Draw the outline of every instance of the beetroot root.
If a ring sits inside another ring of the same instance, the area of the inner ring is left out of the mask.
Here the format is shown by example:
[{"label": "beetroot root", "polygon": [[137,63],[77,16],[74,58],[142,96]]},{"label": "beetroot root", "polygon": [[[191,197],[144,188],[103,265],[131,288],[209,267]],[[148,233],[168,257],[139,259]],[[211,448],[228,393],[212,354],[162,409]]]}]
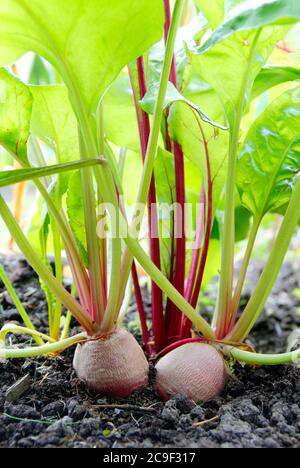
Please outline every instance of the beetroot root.
[{"label": "beetroot root", "polygon": [[120,397],[125,398],[148,384],[148,380],[149,366],[143,351],[133,336],[127,331],[123,329],[118,329],[108,336],[78,344],[75,352],[73,365],[79,379],[85,382],[88,388],[99,395]]},{"label": "beetroot root", "polygon": [[225,363],[221,354],[212,346],[207,344],[194,342],[183,345],[172,351],[159,360],[156,365],[157,377],[156,375],[157,389],[158,393],[161,399],[166,400],[177,394],[181,394],[194,401],[207,401],[211,400],[220,394],[224,387],[227,379],[227,373]]}]

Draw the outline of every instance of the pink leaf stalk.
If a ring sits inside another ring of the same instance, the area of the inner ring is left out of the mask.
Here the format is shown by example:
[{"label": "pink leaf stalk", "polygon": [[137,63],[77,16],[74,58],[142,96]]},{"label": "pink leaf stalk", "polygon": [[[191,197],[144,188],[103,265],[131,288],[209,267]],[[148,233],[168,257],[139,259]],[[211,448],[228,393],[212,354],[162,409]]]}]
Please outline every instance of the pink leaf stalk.
[{"label": "pink leaf stalk", "polygon": [[[146,156],[150,133],[150,123],[148,114],[140,109],[138,102],[145,96],[147,89],[146,80],[144,70],[143,57],[137,58],[137,64],[139,87],[139,97],[137,94],[131,74],[130,75],[135,104],[137,118],[140,138],[142,156],[144,161]],[[156,204],[156,194],[155,179],[153,174],[151,181],[148,199],[148,222],[150,242],[150,255],[153,263],[161,270],[160,250],[158,228],[158,222]],[[152,325],[155,350],[163,349],[164,341],[164,334],[163,297],[162,292],[156,284],[152,281]]]},{"label": "pink leaf stalk", "polygon": [[65,245],[66,253],[74,281],[80,304],[90,317],[91,319],[93,316],[93,306],[91,302],[90,295],[90,286],[88,274],[84,269],[82,274],[80,274],[75,264],[74,259],[70,250],[67,245]]},{"label": "pink leaf stalk", "polygon": [[146,315],[144,306],[139,281],[136,267],[135,262],[133,262],[132,269],[132,276],[135,294],[139,315],[141,325],[143,341],[145,348],[146,352],[150,355],[152,354],[152,349],[149,343],[150,341],[150,336],[148,328],[147,323]]},{"label": "pink leaf stalk", "polygon": [[[205,222],[205,197],[206,199],[205,188],[203,184],[200,199],[200,203],[197,224],[195,240],[192,258],[188,277],[185,292],[185,298],[190,304],[192,297],[193,289],[195,284],[198,267],[200,259],[202,239],[203,241]],[[189,337],[191,332],[192,322],[188,318],[184,316],[182,321],[181,332],[181,338],[183,339]]]},{"label": "pink leaf stalk", "polygon": [[206,160],[207,172],[207,215],[205,235],[203,249],[199,269],[195,286],[191,301],[191,306],[196,307],[200,290],[201,288],[207,258],[212,227],[213,215],[212,196],[213,198],[213,184],[211,174],[210,160],[209,155],[208,144],[204,133],[201,125],[199,122],[199,128],[201,132],[205,155]]},{"label": "pink leaf stalk", "polygon": [[[175,218],[176,250],[176,254],[175,263],[173,256],[171,259],[171,265],[175,264],[175,270],[172,283],[181,294],[184,294],[186,250],[185,225],[185,191],[184,168],[184,157],[181,146],[177,142],[172,143],[169,136],[168,127],[168,112],[166,118],[166,147],[170,152],[173,146],[175,170],[176,194],[176,200],[177,212]],[[180,335],[181,324],[183,315],[181,311],[173,304],[168,309],[166,315],[167,342],[172,342],[178,339]],[[164,0],[165,16],[165,27],[164,31],[165,43],[167,42],[171,21],[171,12],[169,0]],[[173,55],[172,64],[170,74],[170,80],[175,87],[177,87],[177,77],[175,55]]]},{"label": "pink leaf stalk", "polygon": [[186,286],[185,294],[185,298],[189,303],[192,297],[193,289],[196,278],[197,269],[199,261],[204,230],[205,220],[205,201],[206,195],[204,185],[201,192],[197,224],[196,231],[193,253],[189,274]]},{"label": "pink leaf stalk", "polygon": [[[202,251],[201,255],[200,264],[194,284],[193,282],[193,291],[189,301],[194,309],[197,305],[202,283],[207,259],[212,228],[213,216],[213,183],[211,175],[210,159],[209,154],[208,144],[203,130],[201,125],[198,121],[199,129],[202,136],[202,141],[204,148],[207,170],[207,205],[206,222],[204,242]],[[188,321],[184,319],[181,338],[185,338],[189,336],[192,324]],[[193,263],[193,269],[192,276],[195,277],[194,271],[196,263]],[[190,291],[192,286],[189,286]]]},{"label": "pink leaf stalk", "polygon": [[[175,224],[176,246],[175,271],[173,280],[173,284],[182,295],[184,294],[185,280],[186,245],[185,230],[185,199],[184,176],[184,159],[181,146],[174,142],[175,168],[176,192],[176,207]],[[167,342],[171,342],[178,339],[180,336],[180,332],[183,313],[172,303],[171,316],[166,318],[167,324]]]}]

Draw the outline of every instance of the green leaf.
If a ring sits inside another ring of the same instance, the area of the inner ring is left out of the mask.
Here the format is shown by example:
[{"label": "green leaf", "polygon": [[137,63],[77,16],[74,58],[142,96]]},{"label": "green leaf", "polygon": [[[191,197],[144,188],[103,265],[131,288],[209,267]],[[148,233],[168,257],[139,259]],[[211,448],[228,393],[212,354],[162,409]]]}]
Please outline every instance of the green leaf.
[{"label": "green leaf", "polygon": [[213,29],[217,27],[221,24],[232,9],[246,1],[244,0],[212,0],[208,2],[207,0],[195,0],[196,5],[198,6],[208,20]]},{"label": "green leaf", "polygon": [[192,77],[185,89],[183,93],[186,99],[199,107],[205,114],[209,115],[212,120],[220,123],[225,129],[227,122],[222,103],[215,90],[205,81],[201,78],[197,72],[197,64],[193,63],[191,66],[191,73]]},{"label": "green leaf", "polygon": [[283,94],[269,105],[253,124],[247,136],[243,146],[238,164],[237,183],[241,198],[242,204],[256,216],[262,216],[268,212],[275,210],[286,204],[289,200],[300,171],[300,88],[296,88]]},{"label": "green leaf", "polygon": [[[192,102],[185,98],[176,88],[171,82],[169,82],[165,99],[164,106],[165,111],[173,104],[177,102],[181,102],[185,104],[195,111],[203,122],[207,123],[219,129],[226,130],[227,128],[218,123],[214,122],[196,105]],[[159,84],[155,83],[149,90],[144,97],[140,103],[141,106],[144,111],[150,114],[154,113],[155,106],[157,99],[159,88]]]},{"label": "green leaf", "polygon": [[[194,60],[193,65],[201,78],[210,84],[217,93],[221,100],[231,129],[233,129],[237,118],[241,116],[245,110],[251,95],[251,91],[254,81],[270,55],[274,47],[286,34],[300,13],[299,8],[299,3],[292,0],[272,0],[267,3],[257,2],[244,2],[238,7],[231,11],[227,20],[217,29],[213,33],[203,46],[193,48]],[[290,16],[286,16],[288,10]]]},{"label": "green leaf", "polygon": [[[78,128],[76,119],[70,103],[67,88],[63,85],[51,85],[47,86],[31,86],[30,89],[33,96],[33,105],[31,125],[32,132],[51,147],[54,149],[58,163],[64,163],[78,160],[80,156],[79,152],[78,137]],[[66,191],[70,174],[60,176],[58,186],[58,190],[61,196]]]},{"label": "green leaf", "polygon": [[[189,61],[189,52],[187,48],[187,42],[196,36],[199,42],[207,30],[208,26],[207,20],[200,13],[186,29],[187,34],[182,37],[177,38],[175,50],[176,67],[177,83],[178,89],[183,89],[185,84],[187,69],[187,65]],[[160,82],[165,54],[165,43],[163,39],[152,47],[145,58],[145,69],[148,86],[149,87],[156,82]]]},{"label": "green leaf", "polygon": [[29,86],[33,97],[33,105],[31,126],[33,133],[45,142],[54,148],[57,154],[58,162],[66,162],[79,159],[78,135],[77,122],[69,100],[67,88],[63,85],[49,85],[47,86]]},{"label": "green leaf", "polygon": [[[225,17],[227,17],[232,9],[236,7],[242,5],[246,1],[248,0],[225,0]],[[253,1],[252,2],[253,4]]]},{"label": "green leaf", "polygon": [[212,0],[208,2],[207,0],[195,0],[196,4],[203,13],[213,28],[217,27],[219,24],[223,23],[224,17],[224,0]]},{"label": "green leaf", "polygon": [[210,242],[207,260],[203,278],[202,285],[202,290],[205,290],[208,286],[210,282],[218,273],[220,269],[221,251],[220,246],[220,242],[217,240],[211,239]]},{"label": "green leaf", "polygon": [[[48,251],[47,246],[49,238],[50,230],[50,217],[48,213],[43,210],[42,209],[42,213],[38,213],[36,214],[41,215],[42,221],[42,225],[39,230],[39,238],[40,244],[41,254],[43,261],[49,265],[49,263],[47,257],[47,253]],[[40,225],[41,220],[40,218],[39,223]]]},{"label": "green leaf", "polygon": [[103,101],[104,117],[104,128],[106,137],[114,144],[120,147],[128,148],[133,151],[140,151],[140,146],[138,129],[135,109],[133,95],[128,74],[122,73],[112,85],[106,94]]},{"label": "green leaf", "polygon": [[82,193],[82,183],[80,171],[76,171],[70,179],[68,188],[66,201],[67,207],[67,211],[69,223],[74,235],[83,260],[86,266],[88,263],[88,259],[86,241],[85,222],[83,202]]},{"label": "green leaf", "polygon": [[[239,242],[247,239],[251,225],[252,216],[250,212],[240,204],[240,201],[238,201],[235,208],[235,242]],[[224,220],[223,212],[219,210],[213,225],[212,234],[212,239],[221,239],[221,232],[223,228],[222,224]]]},{"label": "green leaf", "polygon": [[238,205],[235,210],[235,241],[238,242],[247,239],[250,230],[252,217],[249,211],[242,206]]},{"label": "green leaf", "polygon": [[49,85],[53,82],[52,79],[51,74],[42,58],[40,56],[36,55],[35,55],[33,59],[33,60],[28,81],[31,85]]},{"label": "green leaf", "polygon": [[10,153],[16,156],[23,163],[27,163],[27,142],[30,132],[30,122],[32,107],[32,97],[28,87],[19,80],[10,74],[4,69],[0,69],[0,144]]},{"label": "green leaf", "polygon": [[7,171],[1,171],[0,176],[0,187],[3,187],[17,183],[34,179],[76,170],[97,165],[98,164],[103,164],[104,160],[100,158],[88,159],[90,160],[72,162],[44,167],[24,169],[11,170]]},{"label": "green leaf", "polygon": [[293,24],[300,20],[300,5],[298,0],[267,0],[260,0],[256,1],[250,0],[251,1],[244,2],[232,11],[228,19],[217,29],[213,33],[207,41],[198,49],[198,53],[201,54],[223,41],[234,33],[239,32],[253,30],[270,25],[281,24]]},{"label": "green leaf", "polygon": [[48,253],[53,252],[53,248],[52,235],[48,228],[49,218],[45,203],[42,197],[38,197],[32,213],[31,213],[30,223],[26,233],[28,239],[31,245],[34,249],[43,259],[46,254],[44,250],[47,244]]},{"label": "green leaf", "polygon": [[209,83],[211,87],[215,90],[222,102],[224,110],[231,128],[234,126],[241,104],[245,104],[241,111],[242,113],[245,109],[250,97],[254,80],[267,60],[277,42],[284,37],[287,31],[287,26],[274,26],[255,31],[250,31],[240,32],[220,43],[202,55],[195,55],[193,59],[193,65],[196,71],[202,79]]},{"label": "green leaf", "polygon": [[163,5],[161,0],[92,0],[53,0],[49,1],[39,0],[0,0],[0,59],[2,64],[12,63],[26,52],[33,51],[42,56],[58,69],[70,92],[73,105],[79,92],[87,113],[95,112],[100,98],[125,65],[142,54],[153,44],[161,39],[163,27]]},{"label": "green leaf", "polygon": [[[223,131],[201,122],[196,117],[194,110],[180,102],[172,107],[169,118],[169,126],[171,138],[179,143],[182,147],[184,154],[200,171],[204,179],[205,186],[207,190],[208,179],[207,156],[209,160],[211,172],[211,179],[213,186],[213,203],[215,211],[218,204],[220,196],[224,186],[226,177],[228,146],[229,136],[228,132]],[[199,188],[199,200],[200,198],[200,186]],[[207,155],[206,152],[206,143],[207,145]]]},{"label": "green leaf", "polygon": [[268,90],[273,87],[286,82],[292,82],[300,79],[300,69],[295,68],[287,66],[272,65],[268,65],[262,69],[254,82],[251,98],[254,99]]}]

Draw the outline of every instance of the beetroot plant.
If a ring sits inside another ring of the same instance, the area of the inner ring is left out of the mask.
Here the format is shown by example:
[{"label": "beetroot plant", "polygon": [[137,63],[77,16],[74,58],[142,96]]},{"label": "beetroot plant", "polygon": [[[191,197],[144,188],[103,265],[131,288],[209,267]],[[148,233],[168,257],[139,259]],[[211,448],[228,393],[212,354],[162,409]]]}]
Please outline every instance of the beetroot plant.
[{"label": "beetroot plant", "polygon": [[[74,363],[79,376],[95,391],[124,396],[147,383],[148,365],[142,350],[128,332],[118,329],[118,318],[135,251],[147,273],[158,276],[160,288],[180,307],[187,310],[190,318],[202,322],[193,309],[151,261],[140,246],[137,239],[139,221],[135,232],[127,223],[120,172],[105,134],[103,96],[124,66],[148,50],[163,35],[164,13],[161,1],[148,2],[115,0],[109,3],[102,1],[66,1],[47,5],[40,1],[20,3],[16,1],[1,3],[1,58],[3,66],[12,63],[27,51],[32,51],[44,57],[58,72],[65,86],[27,86],[3,69],[1,73],[1,145],[15,158],[21,169],[1,173],[1,187],[32,178],[43,199],[47,214],[40,231],[40,255],[36,252],[13,216],[4,198],[0,199],[1,216],[17,245],[37,273],[47,294],[49,305],[49,336],[37,332],[23,309],[26,328],[8,324],[1,331],[1,356],[9,358],[34,356],[58,353],[67,347],[79,342]],[[172,60],[175,41],[183,5],[180,1],[176,6],[168,39],[161,78],[161,84],[133,221],[134,227],[140,205],[146,201],[156,154],[165,97]],[[38,346],[19,349],[6,349],[5,344],[7,333],[27,333],[36,339]],[[63,247],[66,253],[76,289],[78,301],[62,286],[61,252]],[[85,330],[78,335],[67,338],[69,315],[66,319],[66,328],[60,333],[62,303]],[[50,145],[54,151],[57,164],[48,167],[36,137]],[[52,235],[55,257],[55,276],[50,269],[46,253],[50,230]],[[109,218],[111,235],[109,240],[104,226],[97,222],[97,213],[101,208],[105,208],[100,216]],[[6,283],[14,297],[13,290],[6,277]],[[95,373],[94,363],[98,363],[99,372]]]},{"label": "beetroot plant", "polygon": [[[300,18],[300,7],[295,0],[268,0],[256,2],[207,1],[163,0],[62,0],[45,3],[40,0],[0,1],[0,60],[3,67],[0,72],[0,143],[22,168],[0,173],[0,187],[31,179],[40,195],[43,216],[39,231],[39,247],[33,246],[11,212],[4,197],[0,196],[0,214],[16,244],[37,273],[48,300],[49,335],[37,331],[19,302],[3,269],[0,274],[23,319],[25,327],[7,323],[0,332],[0,357],[10,358],[54,355],[77,343],[74,365],[78,375],[95,392],[123,397],[148,384],[148,363],[142,349],[131,334],[119,326],[119,317],[130,272],[133,280],[146,355],[157,360],[157,386],[162,399],[180,392],[195,400],[209,400],[222,390],[227,377],[225,360],[232,359],[253,364],[278,364],[291,362],[299,358],[299,351],[278,355],[260,355],[246,349],[245,341],[262,310],[276,280],[300,217],[299,143],[300,91],[296,81],[300,75],[298,68],[272,66],[268,62],[273,50]],[[263,272],[243,313],[238,316],[239,304],[258,231],[266,214],[271,212],[282,215],[282,224]],[[29,50],[49,61],[64,84],[28,86],[7,71],[7,67]],[[210,276],[220,241],[221,261],[218,298],[211,324],[196,310],[205,275]],[[151,329],[142,298],[137,262],[151,279]],[[292,84],[253,117],[254,103],[272,87],[288,82]],[[234,257],[236,240],[246,237],[248,243],[236,286],[234,282]],[[16,348],[5,345],[8,333],[29,334],[36,340],[36,346]],[[62,251],[65,251],[77,295],[69,293],[63,285]],[[141,235],[146,204],[150,255],[141,247]],[[68,337],[71,314],[83,328],[83,333]],[[50,268],[47,252],[54,251],[55,273]],[[129,211],[129,192],[136,195],[135,202]],[[161,211],[160,204],[173,208],[169,212]],[[68,313],[62,321],[63,304]]]}]

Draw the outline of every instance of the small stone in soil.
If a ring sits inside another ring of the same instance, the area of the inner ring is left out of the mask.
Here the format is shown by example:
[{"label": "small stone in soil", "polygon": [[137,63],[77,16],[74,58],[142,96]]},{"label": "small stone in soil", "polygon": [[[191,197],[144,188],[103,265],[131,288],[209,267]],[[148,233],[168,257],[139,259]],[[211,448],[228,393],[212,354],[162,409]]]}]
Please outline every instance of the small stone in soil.
[{"label": "small stone in soil", "polygon": [[173,397],[172,400],[174,400],[177,408],[181,413],[186,414],[190,413],[191,410],[195,407],[195,403],[184,396],[179,394]]},{"label": "small stone in soil", "polygon": [[205,420],[206,419],[205,410],[200,406],[196,406],[191,410],[190,414],[191,418],[196,419],[200,422]]},{"label": "small stone in soil", "polygon": [[72,421],[77,421],[81,420],[85,417],[86,417],[88,413],[85,407],[79,404],[77,400],[73,399],[72,399],[68,402],[67,406],[68,410],[68,416],[72,418],[74,420]]},{"label": "small stone in soil", "polygon": [[17,310],[18,309],[12,308],[10,309],[4,310],[2,313],[2,317],[5,322],[17,322],[21,323],[22,321],[22,320]]},{"label": "small stone in soil", "polygon": [[16,401],[17,400],[29,390],[31,386],[32,380],[29,374],[27,374],[10,387],[8,389],[6,392],[6,402],[10,402],[11,403]]},{"label": "small stone in soil", "polygon": [[171,427],[175,426],[178,422],[180,416],[180,412],[176,404],[176,400],[172,399],[165,404],[165,405],[161,414],[161,418]]},{"label": "small stone in soil", "polygon": [[66,411],[66,406],[64,402],[60,401],[55,401],[57,402],[52,402],[45,406],[42,411],[42,416],[46,418],[53,417],[61,417],[65,415],[67,410]]}]

